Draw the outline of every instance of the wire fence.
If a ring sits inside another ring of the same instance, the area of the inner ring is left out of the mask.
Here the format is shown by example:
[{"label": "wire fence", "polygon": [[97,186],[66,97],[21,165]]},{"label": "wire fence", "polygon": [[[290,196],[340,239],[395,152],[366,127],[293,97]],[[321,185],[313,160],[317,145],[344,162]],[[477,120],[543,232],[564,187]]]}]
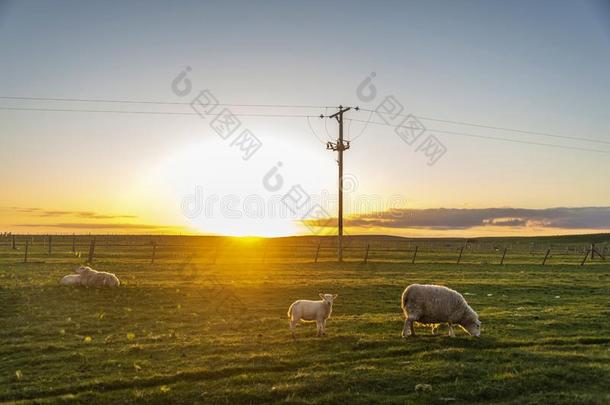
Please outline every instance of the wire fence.
[{"label": "wire fence", "polygon": [[[54,235],[6,235],[0,238],[0,258],[1,262],[26,263],[71,262],[80,263],[112,262],[161,264],[184,261],[186,257],[210,264],[231,263],[276,263],[293,262],[312,263],[337,261],[337,242],[335,237],[279,238],[275,239],[181,236]],[[588,243],[571,241],[557,242],[521,240],[409,239],[359,236],[344,238],[344,262],[376,263],[389,262],[412,264],[421,263],[431,263],[463,265],[468,264],[529,264],[550,265],[554,264],[577,265],[604,263],[610,250],[609,239]]]}]

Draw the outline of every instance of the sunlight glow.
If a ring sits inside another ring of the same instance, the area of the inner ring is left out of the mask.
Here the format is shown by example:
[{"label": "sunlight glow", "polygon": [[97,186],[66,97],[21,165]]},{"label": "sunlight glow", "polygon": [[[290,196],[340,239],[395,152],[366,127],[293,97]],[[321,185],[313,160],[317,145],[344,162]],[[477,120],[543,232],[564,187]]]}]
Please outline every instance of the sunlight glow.
[{"label": "sunlight glow", "polygon": [[[201,233],[234,236],[282,236],[306,233],[307,229],[300,221],[300,217],[289,210],[282,202],[282,198],[295,183],[312,193],[319,193],[320,185],[317,180],[325,178],[325,172],[336,169],[329,155],[279,139],[267,143],[250,160],[243,160],[240,151],[219,139],[206,139],[174,152],[161,164],[154,177],[151,189],[162,195],[169,195],[170,199],[166,203],[166,209],[174,210],[174,216],[186,227]],[[264,178],[275,166],[277,175],[267,182],[274,187],[265,186]],[[287,161],[279,160],[285,152],[291,150],[300,151]]]}]

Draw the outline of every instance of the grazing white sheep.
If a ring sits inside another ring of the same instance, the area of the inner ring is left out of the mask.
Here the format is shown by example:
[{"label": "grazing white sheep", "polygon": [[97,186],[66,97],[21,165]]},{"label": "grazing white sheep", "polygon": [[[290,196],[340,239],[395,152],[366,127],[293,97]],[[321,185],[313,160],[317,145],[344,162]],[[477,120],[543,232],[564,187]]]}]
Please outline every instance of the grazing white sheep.
[{"label": "grazing white sheep", "polygon": [[119,279],[114,274],[106,272],[97,271],[87,266],[80,266],[76,271],[80,277],[81,285],[89,287],[119,287],[120,283]]},{"label": "grazing white sheep", "polygon": [[290,319],[290,328],[293,339],[295,336],[295,328],[300,320],[312,322],[315,321],[317,326],[317,336],[321,336],[325,334],[325,328],[326,320],[331,316],[333,302],[339,296],[336,294],[324,294],[320,293],[319,296],[323,299],[319,301],[303,300],[297,300],[290,306],[287,314]]},{"label": "grazing white sheep", "polygon": [[69,286],[80,285],[81,283],[81,279],[79,274],[71,274],[63,277],[60,281],[60,285],[65,286]]},{"label": "grazing white sheep", "polygon": [[[406,318],[402,334],[403,338],[409,335],[415,336],[413,323],[416,322],[426,324],[439,324],[444,323],[448,324],[449,330],[449,336],[454,337],[453,325],[456,324],[460,326],[472,336],[479,337],[481,324],[476,313],[467,303],[463,296],[456,291],[443,286],[412,284],[407,287],[402,294],[401,305]],[[438,327],[433,327],[434,333]]]}]

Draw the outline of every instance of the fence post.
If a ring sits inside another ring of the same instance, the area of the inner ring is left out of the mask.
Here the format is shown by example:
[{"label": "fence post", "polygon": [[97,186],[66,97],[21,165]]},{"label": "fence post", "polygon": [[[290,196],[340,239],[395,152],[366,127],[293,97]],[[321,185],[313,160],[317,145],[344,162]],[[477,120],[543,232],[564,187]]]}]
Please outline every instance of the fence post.
[{"label": "fence post", "polygon": [[14,250],[18,249],[16,247],[16,243],[15,236],[13,233],[12,238],[12,249]]},{"label": "fence post", "polygon": [[462,246],[460,251],[459,256],[457,260],[457,263],[455,264],[459,265],[461,260],[464,248],[464,246]]},{"label": "fence post", "polygon": [[500,263],[500,265],[503,265],[507,250],[507,247],[505,247],[503,253]]},{"label": "fence post", "polygon": [[48,235],[48,255],[51,256],[52,252],[52,236],[50,235]]},{"label": "fence post", "polygon": [[93,262],[94,253],[96,241],[95,237],[91,240],[90,245],[88,259],[88,264],[92,264]]},{"label": "fence post", "polygon": [[592,258],[594,253],[598,255],[600,259],[604,260],[605,262],[605,255],[599,252],[595,246],[595,244],[592,244],[591,252]]},{"label": "fence post", "polygon": [[319,241],[317,247],[315,256],[314,263],[316,263],[318,262],[319,254],[321,246],[321,241]]},{"label": "fence post", "polygon": [[262,263],[265,264],[266,262],[268,247],[268,242],[267,240],[264,244],[263,254]]},{"label": "fence post", "polygon": [[219,251],[219,246],[220,242],[218,240],[217,242],[214,249],[214,254],[212,260],[212,264],[216,264],[217,259]]},{"label": "fence post", "polygon": [[590,252],[588,249],[583,259],[582,260],[580,265],[583,266],[584,266],[585,263]]},{"label": "fence post", "polygon": [[366,250],[364,258],[364,263],[366,264],[368,262],[368,258],[369,254],[370,244],[367,243]]},{"label": "fence post", "polygon": [[416,244],[415,249],[412,259],[411,263],[414,264],[415,264],[416,257],[418,252],[418,247]]},{"label": "fence post", "polygon": [[151,259],[150,263],[153,264],[154,264],[155,258],[156,258],[156,254],[157,242],[155,241],[151,241],[152,247]]},{"label": "fence post", "polygon": [[550,253],[551,249],[549,248],[546,253],[542,263],[543,267],[544,266]]},{"label": "fence post", "polygon": [[76,253],[76,249],[75,251],[76,245],[76,239],[75,234],[73,234],[72,245],[72,253]]},{"label": "fence post", "polygon": [[24,263],[27,263],[28,259],[29,243],[29,239],[26,238],[25,250],[24,257]]}]

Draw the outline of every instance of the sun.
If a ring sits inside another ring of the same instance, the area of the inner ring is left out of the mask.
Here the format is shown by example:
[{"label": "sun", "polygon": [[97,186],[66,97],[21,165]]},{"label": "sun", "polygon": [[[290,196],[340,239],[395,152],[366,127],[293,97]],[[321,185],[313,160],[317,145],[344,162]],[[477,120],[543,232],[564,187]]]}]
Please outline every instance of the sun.
[{"label": "sun", "polygon": [[154,176],[155,189],[166,199],[165,209],[174,210],[174,217],[187,229],[200,233],[233,236],[283,236],[307,233],[307,229],[299,219],[306,213],[292,212],[281,200],[296,185],[316,199],[323,190],[333,186],[331,180],[328,185],[320,181],[336,169],[331,156],[313,142],[297,142],[276,137],[263,143],[262,147],[247,160],[240,149],[217,137],[209,137],[178,148],[161,163]]}]

